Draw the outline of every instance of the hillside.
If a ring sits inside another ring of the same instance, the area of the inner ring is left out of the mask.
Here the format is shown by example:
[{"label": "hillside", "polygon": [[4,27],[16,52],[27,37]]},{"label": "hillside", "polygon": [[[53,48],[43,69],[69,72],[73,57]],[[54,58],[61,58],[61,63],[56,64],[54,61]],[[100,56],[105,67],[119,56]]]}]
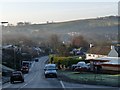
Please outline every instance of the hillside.
[{"label": "hillside", "polygon": [[98,41],[96,40],[115,40],[117,39],[118,31],[118,18],[120,17],[116,16],[110,16],[108,17],[103,17],[90,19],[78,20],[63,22],[56,23],[40,24],[34,24],[18,26],[11,26],[3,27],[3,37],[10,36],[14,37],[15,35],[15,37],[19,35],[24,35],[28,36],[32,38],[46,38],[51,35],[53,34],[57,34],[60,35],[62,40],[67,41],[70,39],[72,33],[74,32],[76,36],[77,35],[83,35],[86,39]]}]

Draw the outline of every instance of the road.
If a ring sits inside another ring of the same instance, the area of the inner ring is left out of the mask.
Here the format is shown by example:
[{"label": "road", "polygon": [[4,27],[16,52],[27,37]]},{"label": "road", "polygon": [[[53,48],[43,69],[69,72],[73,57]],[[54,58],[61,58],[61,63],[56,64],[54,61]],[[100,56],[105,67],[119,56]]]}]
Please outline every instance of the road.
[{"label": "road", "polygon": [[[58,88],[65,90],[63,89],[67,88],[110,88],[112,87],[101,86],[91,85],[77,84],[65,82],[60,80],[58,76],[58,78],[45,78],[44,75],[44,69],[45,63],[48,59],[48,57],[46,56],[39,58],[39,62],[33,62],[33,63],[32,65],[29,73],[24,75],[25,78],[25,82],[23,83],[17,83],[13,84],[7,83],[3,85],[2,86],[3,89],[8,88],[13,90],[13,88],[19,90],[21,90],[27,88],[31,88],[38,89],[40,88],[53,89],[53,88],[58,90]],[[73,89],[75,90],[77,89]]]}]

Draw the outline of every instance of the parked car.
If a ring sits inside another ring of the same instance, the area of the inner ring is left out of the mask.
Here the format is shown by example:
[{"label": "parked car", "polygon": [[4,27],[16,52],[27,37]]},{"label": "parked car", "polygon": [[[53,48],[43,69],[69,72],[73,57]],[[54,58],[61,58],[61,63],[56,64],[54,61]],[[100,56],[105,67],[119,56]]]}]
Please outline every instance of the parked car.
[{"label": "parked car", "polygon": [[55,64],[46,64],[44,70],[45,78],[52,77],[58,78],[57,77],[57,70],[56,72],[57,69]]},{"label": "parked car", "polygon": [[77,71],[85,71],[89,70],[90,66],[89,68],[89,64],[87,64],[84,62],[78,62],[77,64],[73,64],[72,66],[72,70]]},{"label": "parked car", "polygon": [[79,67],[81,66],[77,67],[73,70],[76,71],[80,71],[81,72],[88,71],[87,67]]},{"label": "parked car", "polygon": [[20,71],[16,71],[12,72],[10,79],[10,83],[12,83],[12,85],[15,81],[19,81],[24,82],[24,78],[22,72]]},{"label": "parked car", "polygon": [[71,67],[71,70],[74,70],[77,66],[78,68],[77,64],[73,64]]}]

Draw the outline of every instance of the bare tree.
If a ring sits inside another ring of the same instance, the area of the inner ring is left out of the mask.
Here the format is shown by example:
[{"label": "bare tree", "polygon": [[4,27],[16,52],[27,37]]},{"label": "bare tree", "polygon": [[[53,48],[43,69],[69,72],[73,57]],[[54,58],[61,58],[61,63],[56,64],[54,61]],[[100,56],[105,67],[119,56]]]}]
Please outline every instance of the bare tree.
[{"label": "bare tree", "polygon": [[77,37],[73,37],[72,42],[72,46],[74,47],[78,47],[76,48],[80,47],[84,47],[87,48],[89,45],[87,41],[88,40],[85,40],[83,36],[75,36]]},{"label": "bare tree", "polygon": [[48,40],[50,41],[48,41],[51,48],[52,46],[53,50],[57,50],[60,46],[61,41],[60,40],[58,36],[59,35],[54,34],[53,35],[52,34]]}]

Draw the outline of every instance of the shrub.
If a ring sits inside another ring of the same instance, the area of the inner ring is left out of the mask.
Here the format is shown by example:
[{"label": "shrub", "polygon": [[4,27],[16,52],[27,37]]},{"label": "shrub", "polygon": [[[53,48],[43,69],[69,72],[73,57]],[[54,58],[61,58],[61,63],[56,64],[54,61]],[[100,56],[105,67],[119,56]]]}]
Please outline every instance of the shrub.
[{"label": "shrub", "polygon": [[[71,57],[62,57],[54,56],[53,63],[57,64],[58,65],[66,65],[64,66],[69,67],[73,64],[77,64],[79,61],[83,60],[82,59]],[[51,59],[51,56],[50,57]]]}]

